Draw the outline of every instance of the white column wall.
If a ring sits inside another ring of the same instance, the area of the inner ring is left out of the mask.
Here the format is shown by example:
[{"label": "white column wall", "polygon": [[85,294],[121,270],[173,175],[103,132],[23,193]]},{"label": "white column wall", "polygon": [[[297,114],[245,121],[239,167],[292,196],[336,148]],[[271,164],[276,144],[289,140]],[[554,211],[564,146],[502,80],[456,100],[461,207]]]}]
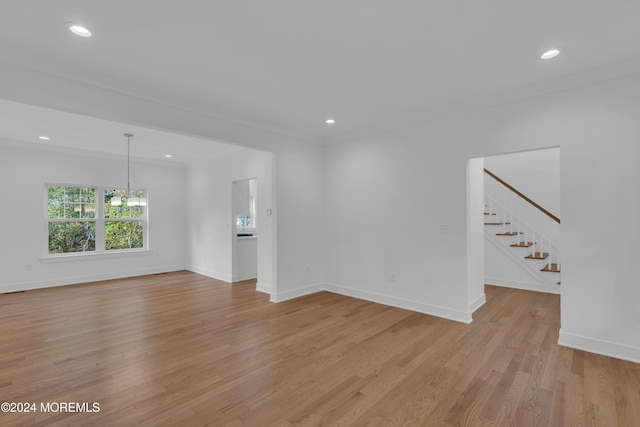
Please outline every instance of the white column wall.
[{"label": "white column wall", "polygon": [[484,195],[484,158],[469,159],[467,170],[467,276],[468,293],[467,295],[468,311],[472,312],[485,303],[486,299],[484,290],[485,278],[485,264],[482,259],[485,255],[484,223],[486,219],[484,215],[485,210]]},{"label": "white column wall", "polygon": [[258,198],[257,202],[258,216],[258,288],[271,294],[273,254],[273,219],[265,213],[267,209],[273,209],[272,162],[272,153],[249,149],[245,149],[189,165],[187,174],[188,218],[189,269],[205,275],[229,282],[233,280],[233,260],[234,226],[232,220],[232,182],[257,177],[258,187]]},{"label": "white column wall", "polygon": [[323,147],[301,144],[278,150],[274,156],[276,176],[277,207],[275,211],[277,220],[276,229],[278,256],[276,265],[277,271],[277,286],[272,295],[272,301],[282,301],[321,290],[325,281],[326,260],[324,204],[324,179]]}]

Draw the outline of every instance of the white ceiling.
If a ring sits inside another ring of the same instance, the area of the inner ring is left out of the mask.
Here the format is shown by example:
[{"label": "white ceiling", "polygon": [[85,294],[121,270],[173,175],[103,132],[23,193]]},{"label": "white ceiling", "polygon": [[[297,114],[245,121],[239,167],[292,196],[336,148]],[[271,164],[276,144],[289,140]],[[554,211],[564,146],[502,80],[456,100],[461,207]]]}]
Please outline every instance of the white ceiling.
[{"label": "white ceiling", "polygon": [[[131,94],[262,129],[297,135],[302,141],[331,142],[411,118],[426,119],[447,107],[475,104],[513,90],[528,97],[551,81],[571,82],[571,76],[640,58],[640,0],[482,0],[217,0],[106,0],[2,0],[0,7],[0,47],[3,61],[35,70]],[[78,38],[65,29],[65,22],[81,23],[93,30],[93,38]],[[542,61],[538,56],[550,47],[559,47],[564,52],[554,60]],[[338,122],[330,127],[323,122],[329,116]]]},{"label": "white ceiling", "polygon": [[[75,152],[94,152],[113,157],[125,157],[127,153],[127,139],[123,134],[128,133],[135,135],[130,139],[131,157],[170,164],[177,163],[192,163],[242,149],[243,148],[224,143],[175,134],[133,125],[120,123],[23,104],[8,101],[0,99],[0,138],[6,141],[20,144],[29,148],[33,147],[54,149],[71,150]],[[50,140],[40,140],[39,136],[47,136]],[[171,158],[164,157],[170,153]]]}]

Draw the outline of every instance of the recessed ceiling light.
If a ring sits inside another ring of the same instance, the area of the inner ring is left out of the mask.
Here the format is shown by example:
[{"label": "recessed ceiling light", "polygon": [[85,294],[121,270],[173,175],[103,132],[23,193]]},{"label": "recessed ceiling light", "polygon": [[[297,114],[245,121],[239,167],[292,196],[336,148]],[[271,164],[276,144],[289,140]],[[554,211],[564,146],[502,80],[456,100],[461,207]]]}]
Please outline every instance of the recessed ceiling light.
[{"label": "recessed ceiling light", "polygon": [[557,49],[552,49],[543,53],[540,57],[542,59],[550,59],[555,57],[560,54],[560,51]]},{"label": "recessed ceiling light", "polygon": [[90,30],[83,26],[73,23],[67,23],[66,25],[69,30],[75,34],[82,37],[91,37],[92,34],[91,34]]},{"label": "recessed ceiling light", "polygon": [[335,124],[335,120],[330,118],[328,119],[326,119],[325,123],[328,124]]},{"label": "recessed ceiling light", "polygon": [[167,158],[171,158],[174,157],[170,154],[165,154],[165,157]]},{"label": "recessed ceiling light", "polygon": [[42,140],[50,140],[50,138],[46,136],[39,136],[38,138]]}]

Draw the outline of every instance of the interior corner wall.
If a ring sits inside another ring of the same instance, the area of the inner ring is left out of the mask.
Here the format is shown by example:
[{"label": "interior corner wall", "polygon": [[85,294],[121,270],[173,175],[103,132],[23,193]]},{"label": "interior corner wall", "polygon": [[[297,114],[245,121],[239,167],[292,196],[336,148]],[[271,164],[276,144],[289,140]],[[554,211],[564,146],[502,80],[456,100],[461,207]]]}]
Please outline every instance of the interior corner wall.
[{"label": "interior corner wall", "polygon": [[[233,271],[231,231],[231,182],[254,177],[258,178],[258,290],[270,293],[272,302],[279,302],[316,292],[324,288],[325,256],[324,223],[323,146],[281,141],[270,144],[273,152],[264,152],[250,149],[215,159],[210,162],[190,166],[188,171],[190,266],[194,271],[230,282]],[[264,188],[265,183],[271,183],[271,187]],[[266,216],[266,209],[270,209],[270,216]]]},{"label": "interior corner wall", "polygon": [[[326,232],[328,261],[327,282],[349,294],[420,308],[425,312],[463,320],[467,313],[468,294],[466,268],[466,159],[511,152],[559,146],[561,159],[562,249],[561,344],[640,362],[640,290],[634,261],[640,257],[640,248],[635,241],[639,235],[640,197],[640,170],[636,167],[640,153],[640,75],[634,75],[448,118],[327,147],[325,155]],[[621,224],[625,232],[616,232],[613,227]],[[615,215],[615,223],[605,220]]]},{"label": "interior corner wall", "polygon": [[332,291],[464,322],[471,321],[467,298],[466,218],[467,196],[467,158],[459,148],[466,138],[451,131],[459,124],[442,123],[409,128],[377,135],[351,142],[331,145],[326,148],[325,172],[328,271],[327,280]]},{"label": "interior corner wall", "polygon": [[258,188],[257,211],[258,280],[257,288],[270,294],[273,281],[272,263],[273,247],[273,227],[272,218],[266,214],[267,209],[272,209],[273,204],[272,183],[272,153],[249,149],[237,151],[189,165],[187,175],[187,188],[188,210],[187,224],[189,268],[196,272],[228,282],[233,282],[233,247],[232,182],[257,177]]},{"label": "interior corner wall", "polygon": [[[322,290],[324,283],[325,257],[324,253],[323,166],[322,147],[303,144],[280,145],[274,143],[274,153],[248,149],[189,166],[187,182],[189,206],[188,226],[189,256],[190,267],[193,271],[230,282],[233,274],[232,254],[231,193],[233,181],[255,177],[258,181],[258,289],[271,295],[271,301],[279,302]],[[272,215],[266,215],[269,208]]]},{"label": "interior corner wall", "polygon": [[325,220],[324,213],[325,202],[324,195],[324,163],[322,146],[306,144],[289,144],[275,147],[274,162],[274,172],[276,200],[274,215],[276,219],[277,253],[277,282],[270,300],[278,302],[315,292],[324,289],[326,264]]},{"label": "interior corner wall", "polygon": [[149,203],[148,221],[149,251],[132,254],[112,254],[51,261],[41,259],[46,251],[46,209],[45,183],[56,183],[123,187],[126,183],[126,159],[116,159],[90,155],[72,154],[34,148],[25,149],[16,144],[0,141],[0,180],[3,184],[3,197],[9,208],[3,209],[0,233],[2,240],[0,246],[0,292],[23,290],[179,270],[185,267],[185,229],[184,220],[186,199],[184,193],[186,174],[183,167],[161,165],[132,161],[131,182],[133,186],[147,188]]}]

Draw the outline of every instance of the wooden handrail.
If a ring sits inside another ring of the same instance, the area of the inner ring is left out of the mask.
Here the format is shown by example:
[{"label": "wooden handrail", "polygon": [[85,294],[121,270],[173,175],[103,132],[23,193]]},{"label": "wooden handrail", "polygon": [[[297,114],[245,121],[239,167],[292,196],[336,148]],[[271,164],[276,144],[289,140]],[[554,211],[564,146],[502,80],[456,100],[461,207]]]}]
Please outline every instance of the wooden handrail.
[{"label": "wooden handrail", "polygon": [[527,202],[549,217],[556,222],[560,224],[560,219],[536,203],[523,194],[512,186],[487,169],[485,167],[484,172],[495,179],[503,185],[522,198]]}]

